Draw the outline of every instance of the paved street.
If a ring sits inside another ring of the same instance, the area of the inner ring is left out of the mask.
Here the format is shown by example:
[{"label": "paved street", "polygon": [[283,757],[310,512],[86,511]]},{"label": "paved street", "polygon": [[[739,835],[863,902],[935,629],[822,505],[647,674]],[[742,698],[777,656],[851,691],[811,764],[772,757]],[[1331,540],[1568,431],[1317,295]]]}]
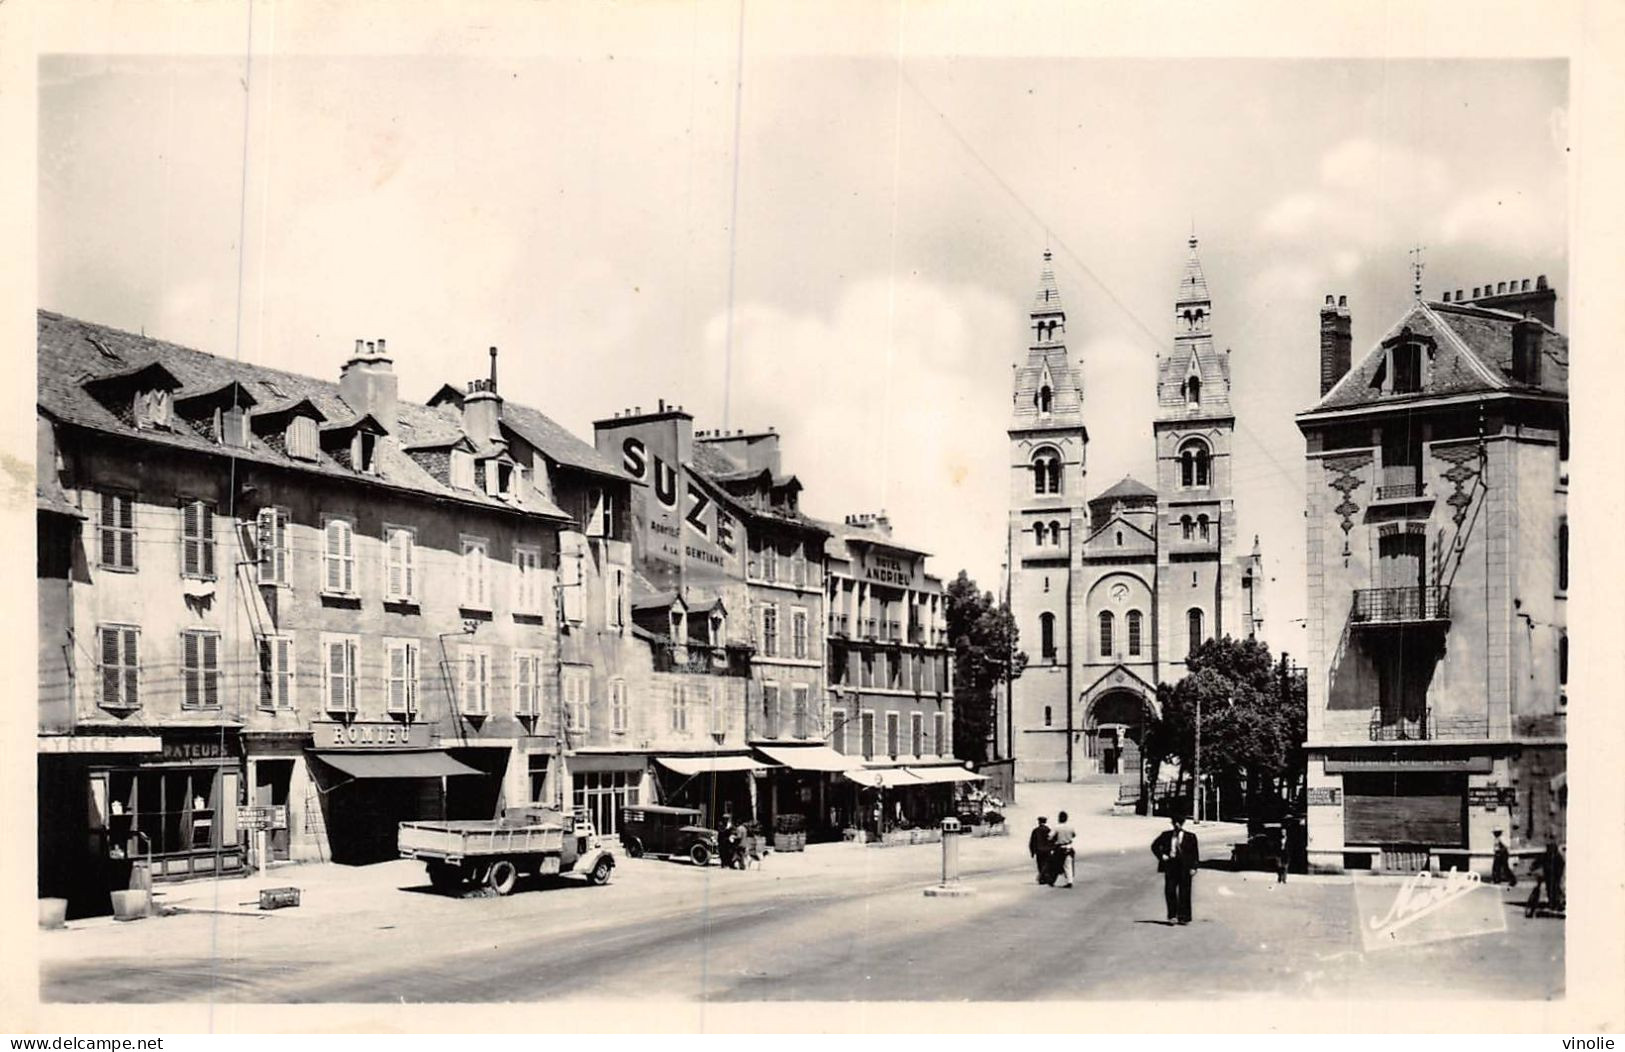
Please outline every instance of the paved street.
[{"label": "paved street", "polygon": [[[648,859],[624,860],[607,888],[563,882],[501,898],[450,898],[429,891],[419,866],[401,861],[356,870],[330,866],[293,867],[273,873],[271,883],[302,886],[304,906],[266,914],[240,907],[256,884],[239,881],[166,889],[165,901],[186,912],[128,924],[100,920],[41,934],[42,996],[49,1001],[524,1001],[565,997],[706,1000],[958,1000],[1253,997],[1272,994],[1295,998],[1409,997],[1540,998],[1561,994],[1563,939],[1559,920],[1527,920],[1509,904],[1506,932],[1368,953],[1360,948],[1351,883],[1335,878],[1297,878],[1283,887],[1265,875],[1206,870],[1196,878],[1196,922],[1185,929],[1164,926],[1160,882],[1146,846],[1162,822],[1107,814],[1109,787],[1023,786],[1023,805],[1012,809],[1013,836],[963,842],[966,878],[978,894],[958,899],[927,898],[941,855],[937,844],[883,849],[836,844],[769,858],[763,870],[737,873]],[[1031,815],[1071,805],[1084,849],[1076,889],[1036,886],[1024,850]],[[1225,826],[1201,828],[1208,857],[1226,857]]]}]

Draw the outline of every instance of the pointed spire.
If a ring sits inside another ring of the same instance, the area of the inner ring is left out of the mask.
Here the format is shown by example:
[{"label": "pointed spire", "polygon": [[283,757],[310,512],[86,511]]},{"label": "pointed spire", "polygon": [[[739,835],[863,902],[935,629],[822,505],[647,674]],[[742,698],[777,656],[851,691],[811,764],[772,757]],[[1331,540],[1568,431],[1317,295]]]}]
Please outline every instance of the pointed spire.
[{"label": "pointed spire", "polygon": [[1043,255],[1043,264],[1031,311],[1034,315],[1064,313],[1052,263],[1052,254],[1047,248]]},{"label": "pointed spire", "polygon": [[1052,254],[1047,248],[1043,255],[1043,265],[1030,312],[1030,327],[1032,331],[1034,344],[1056,344],[1064,342],[1065,328],[1065,313],[1055,276],[1052,261]]},{"label": "pointed spire", "polygon": [[1210,299],[1208,289],[1197,252],[1198,240],[1193,231],[1188,240],[1189,252],[1181,280],[1179,292],[1176,302],[1180,304],[1193,303],[1209,303]]}]

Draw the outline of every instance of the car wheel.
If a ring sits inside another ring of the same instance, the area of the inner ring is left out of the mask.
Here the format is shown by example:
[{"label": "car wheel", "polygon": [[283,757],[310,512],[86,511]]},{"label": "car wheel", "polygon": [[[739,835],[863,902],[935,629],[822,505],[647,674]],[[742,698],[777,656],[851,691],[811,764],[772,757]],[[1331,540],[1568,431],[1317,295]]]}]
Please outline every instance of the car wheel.
[{"label": "car wheel", "polygon": [[632,858],[641,858],[644,854],[644,848],[640,840],[636,837],[628,837],[624,845],[627,855]]},{"label": "car wheel", "polygon": [[436,890],[442,892],[447,892],[452,890],[462,883],[463,876],[459,867],[443,862],[427,862],[428,877],[432,887]]},{"label": "car wheel", "polygon": [[486,881],[489,888],[498,895],[507,895],[512,891],[517,882],[518,872],[514,864],[506,859],[501,859],[491,865]]},{"label": "car wheel", "polygon": [[694,843],[689,850],[689,857],[694,865],[703,867],[708,865],[711,858],[711,852],[708,846],[703,843]]},{"label": "car wheel", "polygon": [[613,862],[609,858],[605,857],[599,859],[590,872],[588,878],[590,885],[601,886],[608,883],[613,867]]}]

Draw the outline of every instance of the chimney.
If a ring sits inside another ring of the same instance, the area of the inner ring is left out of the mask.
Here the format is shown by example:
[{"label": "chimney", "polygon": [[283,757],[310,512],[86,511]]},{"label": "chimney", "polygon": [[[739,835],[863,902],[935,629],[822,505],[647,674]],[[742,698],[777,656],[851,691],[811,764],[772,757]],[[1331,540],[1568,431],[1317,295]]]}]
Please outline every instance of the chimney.
[{"label": "chimney", "polygon": [[339,383],[341,398],[358,413],[371,414],[388,432],[395,432],[398,417],[397,410],[398,386],[391,359],[387,356],[384,340],[380,339],[374,344],[357,338],[354,355],[342,368]]},{"label": "chimney", "polygon": [[1351,320],[1345,296],[1334,297],[1328,293],[1320,312],[1320,369],[1321,377],[1320,390],[1323,397],[1351,368]]},{"label": "chimney", "polygon": [[[489,386],[492,393],[496,393],[498,389],[497,384],[497,368],[498,348],[494,346],[489,348],[490,365]],[[382,349],[382,340],[379,345]]]},{"label": "chimney", "polygon": [[497,440],[500,436],[500,428],[502,400],[493,389],[489,380],[476,379],[468,382],[462,406],[463,432],[477,444]]},{"label": "chimney", "polygon": [[1534,282],[1534,288],[1529,288],[1529,279],[1519,279],[1504,283],[1506,292],[1494,291],[1486,285],[1483,290],[1484,295],[1481,299],[1476,288],[1473,301],[1475,305],[1521,315],[1526,315],[1555,329],[1557,292],[1549,286],[1546,275],[1539,275]]},{"label": "chimney", "polygon": [[1514,324],[1512,333],[1513,347],[1513,378],[1519,382],[1538,386],[1541,380],[1542,348],[1544,327],[1528,315]]}]

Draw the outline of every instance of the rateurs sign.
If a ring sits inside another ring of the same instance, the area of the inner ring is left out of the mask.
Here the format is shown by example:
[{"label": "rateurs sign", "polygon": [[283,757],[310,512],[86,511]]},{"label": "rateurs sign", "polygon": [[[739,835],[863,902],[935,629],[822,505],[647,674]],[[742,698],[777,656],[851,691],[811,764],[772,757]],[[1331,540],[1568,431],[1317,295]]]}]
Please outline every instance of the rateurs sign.
[{"label": "rateurs sign", "polygon": [[[711,497],[675,466],[649,450],[645,442],[638,437],[627,437],[622,444],[624,470],[634,479],[650,484],[656,504],[701,537],[732,555],[737,549],[734,520]],[[679,531],[674,524],[667,525],[657,521],[655,514],[650,514],[650,530],[659,536],[658,542],[663,550],[675,557]],[[688,546],[686,555],[710,562],[716,561],[715,556]]]}]

